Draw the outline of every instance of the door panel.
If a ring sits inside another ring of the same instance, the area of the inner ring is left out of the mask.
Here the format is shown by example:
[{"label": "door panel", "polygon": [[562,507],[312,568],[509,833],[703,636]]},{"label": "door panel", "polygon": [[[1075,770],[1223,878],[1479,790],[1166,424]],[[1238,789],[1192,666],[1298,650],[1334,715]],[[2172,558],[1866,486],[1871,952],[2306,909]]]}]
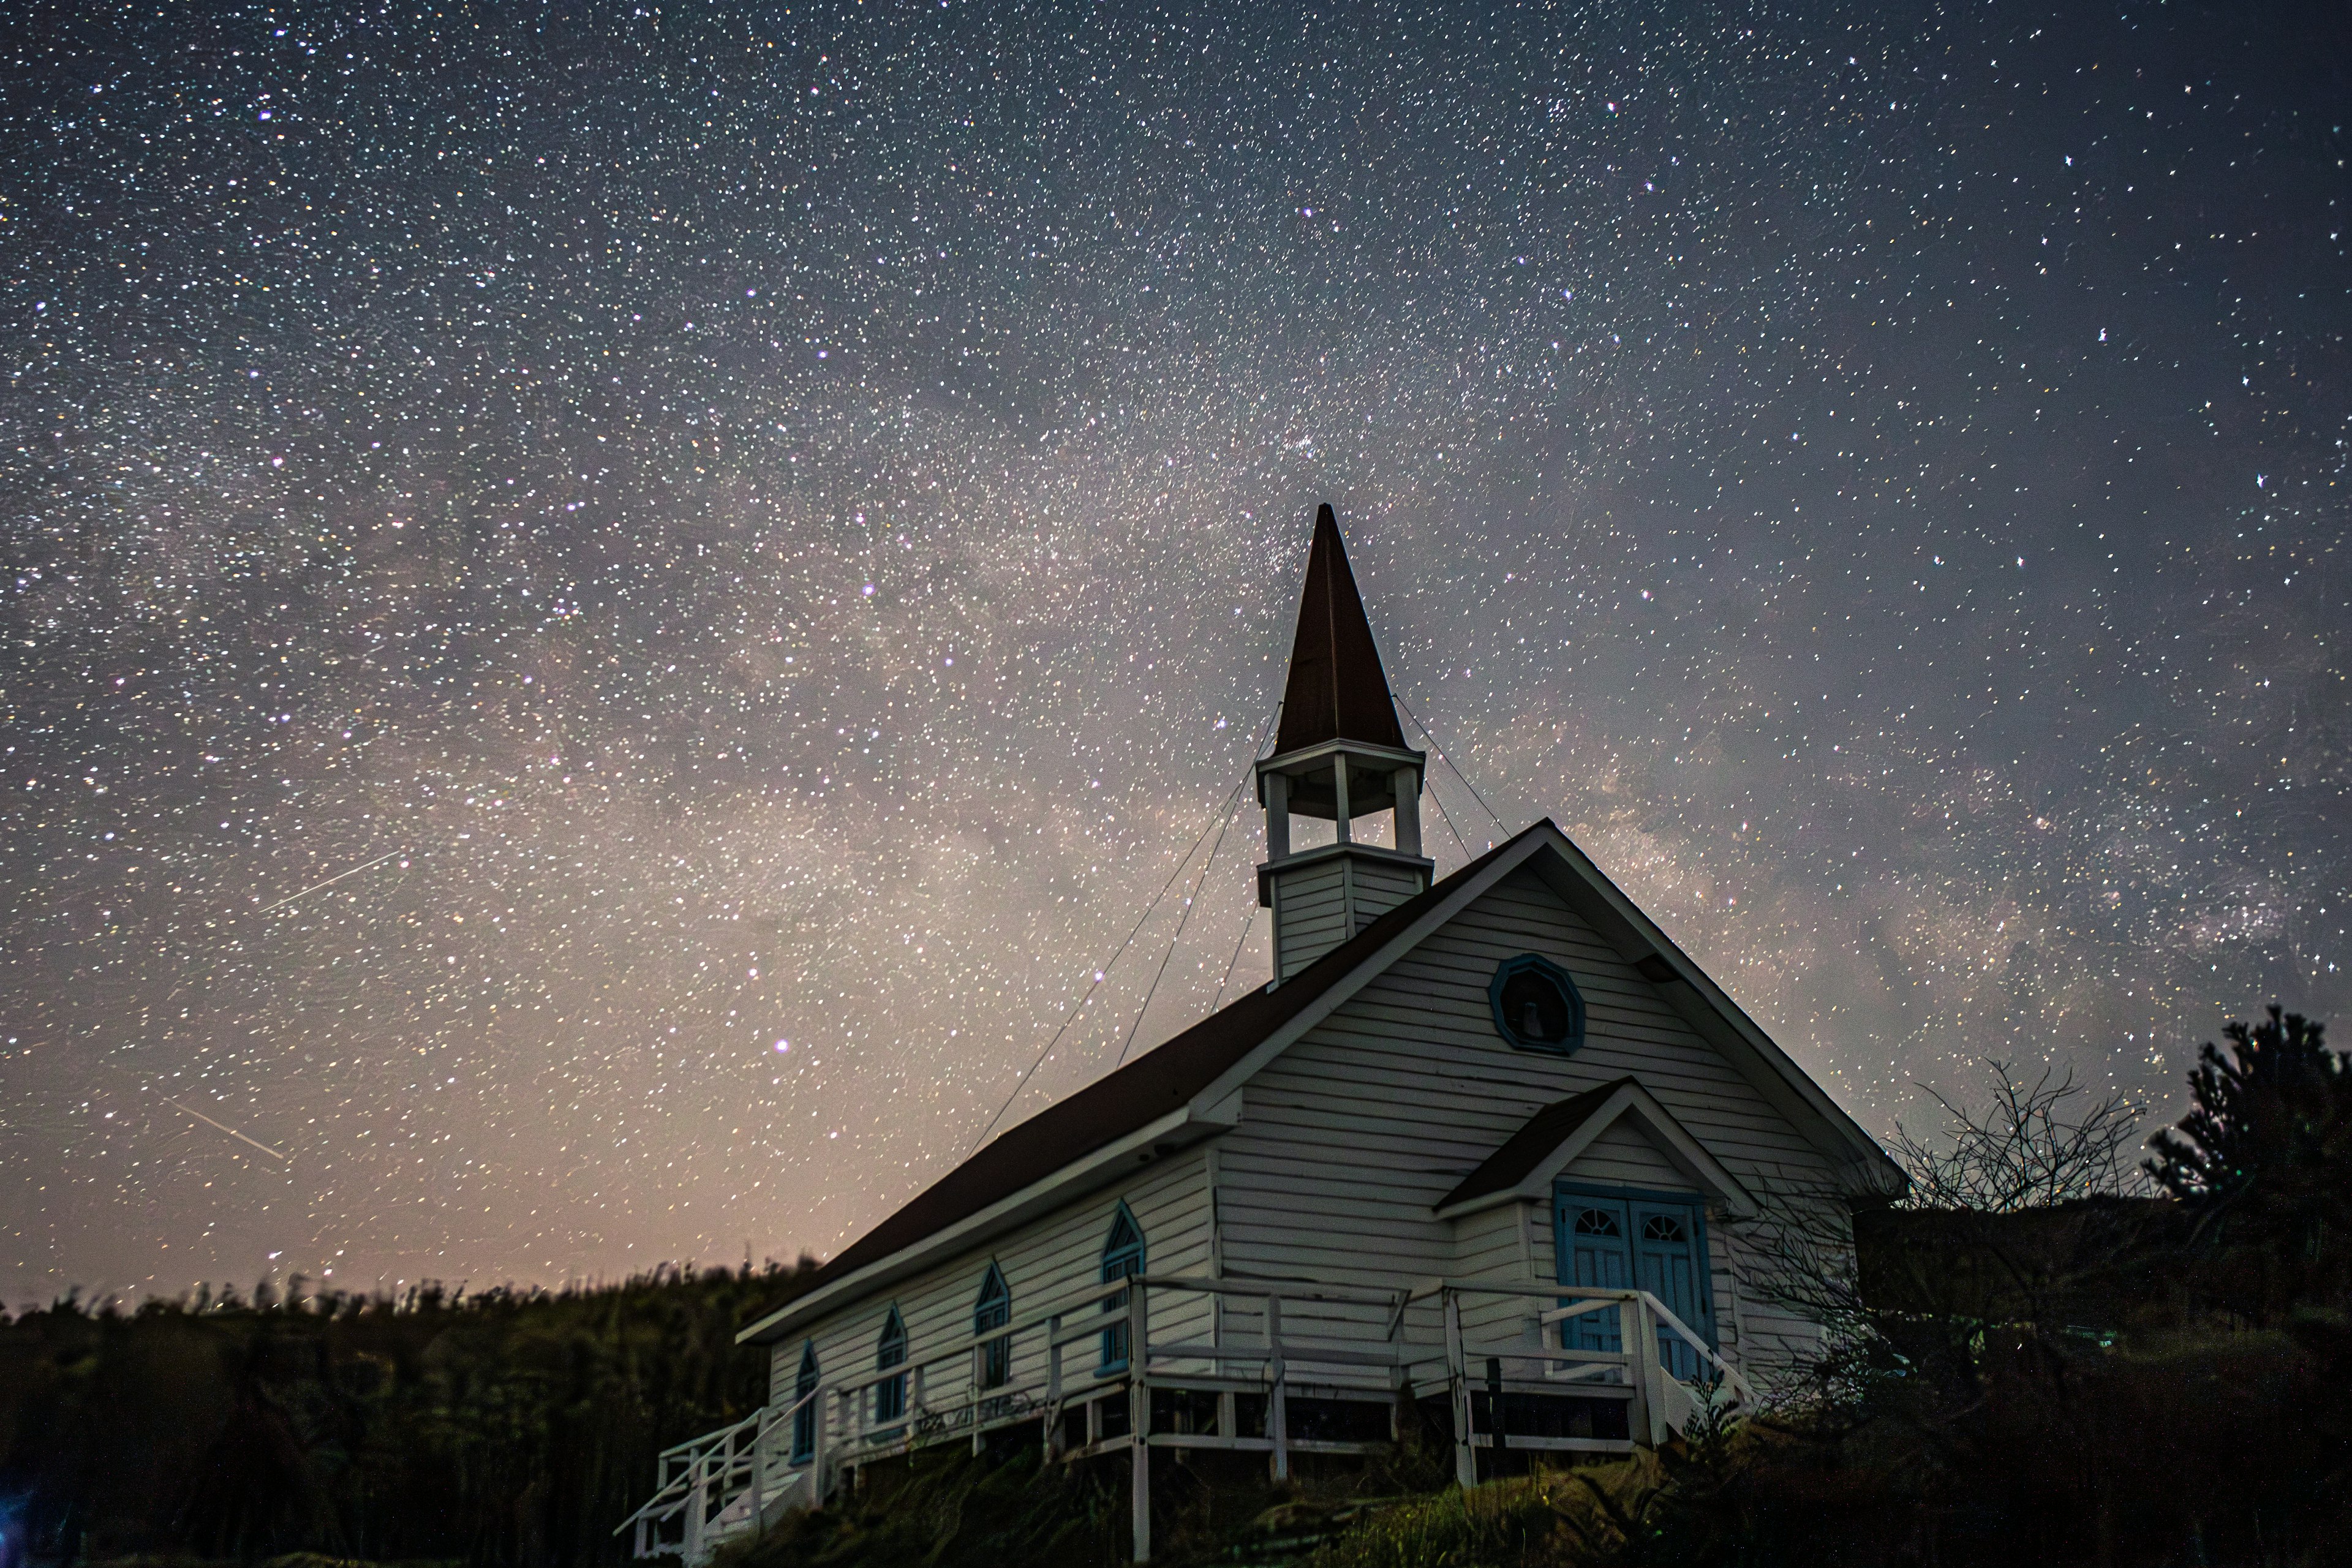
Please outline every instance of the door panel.
[{"label": "door panel", "polygon": [[[1701,1247],[1698,1211],[1695,1205],[1637,1202],[1632,1205],[1637,1275],[1641,1284],[1696,1333],[1706,1334],[1707,1314],[1701,1292],[1706,1275]],[[1696,1350],[1678,1334],[1662,1325],[1658,1331],[1661,1360],[1672,1375],[1686,1382],[1700,1375],[1700,1361]]]},{"label": "door panel", "polygon": [[[1615,1289],[1637,1288],[1650,1292],[1699,1337],[1712,1342],[1711,1287],[1700,1201],[1620,1190],[1563,1188],[1556,1198],[1556,1254],[1561,1284]],[[1567,1321],[1563,1348],[1615,1351],[1622,1345],[1616,1313],[1595,1312]],[[1703,1371],[1698,1353],[1676,1333],[1661,1327],[1658,1350],[1664,1365],[1679,1380],[1695,1380]]]},{"label": "door panel", "polygon": [[[1562,1260],[1561,1283],[1611,1289],[1633,1288],[1633,1256],[1630,1245],[1631,1215],[1623,1201],[1598,1196],[1563,1195],[1557,1205],[1558,1257]],[[1614,1352],[1621,1348],[1620,1326],[1616,1311],[1603,1309],[1566,1321],[1564,1348]]]}]

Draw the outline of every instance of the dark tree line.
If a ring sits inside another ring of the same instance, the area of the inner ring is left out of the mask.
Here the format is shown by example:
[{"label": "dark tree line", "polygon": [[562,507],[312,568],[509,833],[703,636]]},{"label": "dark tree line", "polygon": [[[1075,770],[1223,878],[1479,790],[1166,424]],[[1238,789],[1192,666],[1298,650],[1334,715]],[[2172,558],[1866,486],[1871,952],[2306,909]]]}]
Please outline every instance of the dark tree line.
[{"label": "dark tree line", "polygon": [[1913,1183],[1907,1201],[1856,1218],[1860,1274],[1841,1280],[1801,1246],[1782,1247],[1790,1283],[1837,1328],[1813,1394],[1684,1478],[1670,1510],[1685,1563],[1759,1560],[1759,1542],[1819,1563],[2315,1563],[2334,1562],[2352,1531],[2352,1422],[2342,1397],[2352,1359],[2352,1062],[2326,1047],[2320,1024],[2272,1008],[2263,1023],[2231,1024],[2191,1074],[2189,1114],[2148,1141],[2139,1163],[2140,1110],[2054,1075],[2022,1079],[1997,1066],[1995,1090],[1972,1106],[1940,1102],[1948,1121],[1937,1134],[1895,1140]]},{"label": "dark tree line", "polygon": [[766,1358],[733,1342],[739,1324],[791,1295],[811,1266],[658,1272],[620,1284],[552,1293],[499,1290],[465,1296],[426,1287],[395,1300],[272,1290],[121,1307],[68,1300],[0,1324],[0,1502],[10,1504],[0,1560],[91,1561],[141,1555],[253,1562],[303,1551],[379,1562],[426,1561],[523,1568],[621,1562],[613,1527],[648,1492],[658,1449],[749,1413],[765,1400]]}]

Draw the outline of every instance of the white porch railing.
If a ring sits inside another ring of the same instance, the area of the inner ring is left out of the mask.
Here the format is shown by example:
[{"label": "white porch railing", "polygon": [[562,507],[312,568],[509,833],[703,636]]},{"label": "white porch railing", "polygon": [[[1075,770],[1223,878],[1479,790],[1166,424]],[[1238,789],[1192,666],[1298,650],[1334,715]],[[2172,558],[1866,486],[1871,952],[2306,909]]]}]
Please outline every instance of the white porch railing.
[{"label": "white porch railing", "polygon": [[[1759,1399],[1747,1379],[1650,1292],[1436,1279],[1385,1289],[1297,1282],[1139,1276],[1084,1289],[1044,1310],[871,1373],[825,1382],[790,1404],[773,1405],[660,1455],[656,1493],[614,1531],[635,1531],[635,1556],[681,1555],[685,1568],[700,1568],[722,1540],[763,1530],[788,1509],[820,1504],[857,1465],[957,1439],[979,1452],[990,1432],[1037,1422],[1048,1457],[1070,1460],[1126,1451],[1131,1455],[1134,1560],[1150,1557],[1150,1449],[1263,1451],[1276,1479],[1287,1476],[1293,1453],[1369,1453],[1398,1438],[1401,1413],[1416,1385],[1448,1389],[1456,1479],[1475,1485],[1479,1450],[1621,1452],[1663,1443],[1712,1408],[1754,1409]],[[1626,1437],[1513,1435],[1505,1430],[1512,1394],[1618,1401],[1625,1405]],[[1386,1440],[1293,1435],[1292,1398],[1388,1405]],[[1151,1338],[1153,1297],[1211,1298],[1208,1338]],[[1520,1338],[1488,1342],[1464,1326],[1464,1303],[1520,1298],[1535,1310],[1517,1316]],[[1174,1430],[1153,1430],[1153,1393],[1164,1388],[1213,1400],[1213,1425],[1198,1431],[1191,1410]],[[1070,1363],[1067,1349],[1123,1329],[1126,1362]],[[1618,1349],[1574,1347],[1570,1325],[1613,1312]],[[1680,1342],[1710,1375],[1695,1385],[1674,1377],[1660,1346]],[[1255,1321],[1255,1334],[1227,1335],[1227,1316]],[[1479,1424],[1475,1395],[1488,1391],[1488,1419]],[[1068,1433],[1073,1407],[1084,1409],[1083,1429]],[[1300,1317],[1342,1318],[1297,1331]]]}]

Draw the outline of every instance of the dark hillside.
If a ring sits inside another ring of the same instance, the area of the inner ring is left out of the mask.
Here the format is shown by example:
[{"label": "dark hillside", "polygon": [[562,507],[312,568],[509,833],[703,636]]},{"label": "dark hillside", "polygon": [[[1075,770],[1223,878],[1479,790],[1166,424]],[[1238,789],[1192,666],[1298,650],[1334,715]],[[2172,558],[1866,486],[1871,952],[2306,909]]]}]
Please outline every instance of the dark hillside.
[{"label": "dark hillside", "polygon": [[765,1357],[732,1342],[739,1323],[791,1294],[811,1266],[795,1269],[663,1271],[616,1285],[552,1293],[415,1291],[396,1300],[298,1295],[146,1303],[134,1312],[68,1300],[0,1324],[0,1488],[9,1540],[0,1562],[103,1560],[138,1554],[248,1562],[301,1551],[379,1561],[429,1560],[538,1568],[622,1561],[610,1531],[647,1490],[658,1449],[744,1415],[765,1400]]}]

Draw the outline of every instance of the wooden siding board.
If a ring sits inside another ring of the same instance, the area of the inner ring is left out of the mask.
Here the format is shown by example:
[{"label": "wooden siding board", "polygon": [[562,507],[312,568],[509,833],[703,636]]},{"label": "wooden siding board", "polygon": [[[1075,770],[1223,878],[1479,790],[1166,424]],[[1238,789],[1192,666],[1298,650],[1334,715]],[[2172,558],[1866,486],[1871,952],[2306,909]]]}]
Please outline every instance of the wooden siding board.
[{"label": "wooden siding board", "polygon": [[[772,1357],[771,1398],[790,1401],[804,1338],[816,1342],[821,1374],[826,1381],[869,1374],[884,1316],[895,1301],[908,1334],[910,1359],[920,1360],[971,1335],[972,1310],[985,1267],[993,1258],[1006,1277],[1016,1322],[1099,1280],[1101,1251],[1117,1204],[1124,1197],[1145,1235],[1148,1268],[1160,1273],[1206,1275],[1210,1268],[1209,1192],[1206,1151],[1197,1150],[1139,1172],[1129,1183],[1103,1189],[888,1289],[869,1293],[817,1321],[807,1335],[776,1342]],[[1154,1297],[1154,1333],[1192,1337],[1208,1332],[1207,1298]],[[1045,1363],[1041,1334],[1029,1334],[1015,1342],[1013,1377],[1016,1384],[1042,1378]],[[932,1368],[929,1401],[938,1408],[966,1398],[969,1378],[961,1368]],[[1082,1350],[1066,1353],[1066,1367],[1087,1366]]]},{"label": "wooden siding board", "polygon": [[[1426,1097],[1425,1109],[1479,1115],[1479,1124],[1458,1134],[1474,1140],[1482,1137],[1494,1119],[1507,1117],[1512,1130],[1552,1100],[1527,1092],[1527,1086],[1517,1080],[1419,1074],[1386,1064],[1369,1052],[1350,1071],[1320,1067],[1253,1094],[1253,1110],[1262,1109],[1269,1120],[1284,1120],[1286,1111],[1303,1126],[1319,1121],[1318,1111],[1336,1100],[1358,1100],[1375,1106],[1402,1089]],[[1699,1098],[1708,1088],[1678,1081],[1673,1075],[1641,1073],[1634,1064],[1622,1064],[1657,1094],[1673,1088],[1693,1093],[1692,1115],[1684,1121],[1696,1132],[1705,1130],[1737,1140],[1743,1135],[1758,1148],[1802,1150],[1782,1135],[1786,1123],[1776,1124],[1761,1114],[1732,1115]],[[1592,1088],[1628,1075],[1627,1071],[1584,1073]]]},{"label": "wooden siding board", "polygon": [[1316,958],[1370,926],[1377,918],[1423,891],[1423,879],[1416,873],[1375,860],[1350,856],[1275,873],[1276,940],[1282,979],[1291,979]]},{"label": "wooden siding board", "polygon": [[1649,1139],[1622,1119],[1609,1128],[1561,1173],[1561,1180],[1590,1184],[1634,1187],[1656,1191],[1697,1192],[1693,1183],[1664,1155]]},{"label": "wooden siding board", "polygon": [[1356,933],[1349,927],[1343,863],[1334,859],[1275,875],[1276,944],[1281,979],[1291,979],[1321,955]]}]

